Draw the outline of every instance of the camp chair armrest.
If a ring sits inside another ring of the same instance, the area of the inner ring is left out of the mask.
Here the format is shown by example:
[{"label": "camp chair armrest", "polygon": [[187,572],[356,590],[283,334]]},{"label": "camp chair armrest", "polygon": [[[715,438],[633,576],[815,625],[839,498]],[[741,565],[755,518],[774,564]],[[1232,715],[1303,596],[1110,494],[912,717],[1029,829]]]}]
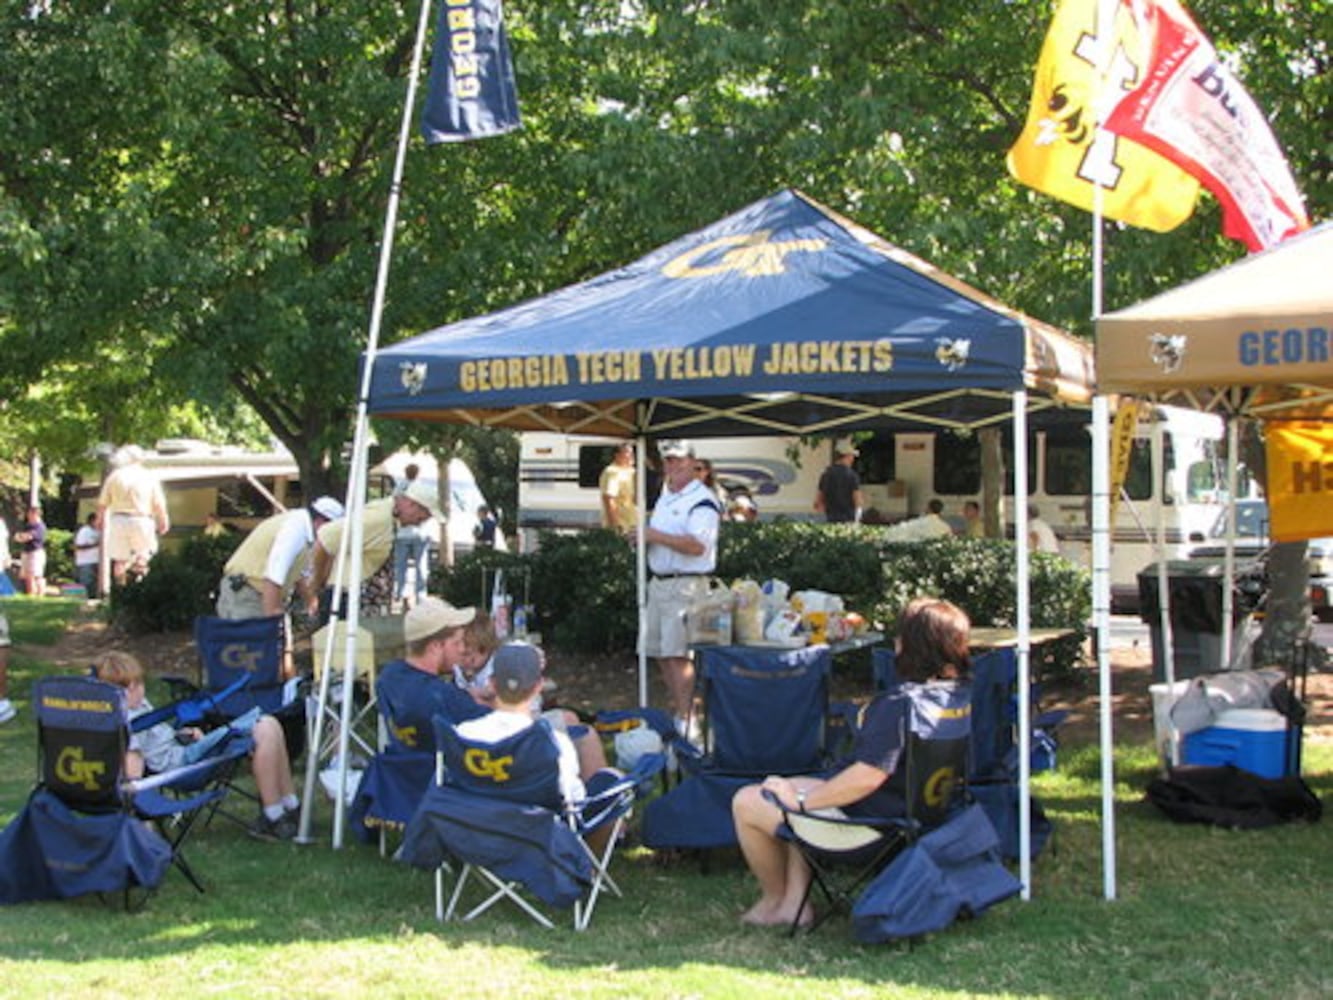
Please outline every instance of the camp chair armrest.
[{"label": "camp chair armrest", "polygon": [[174,769],[122,782],[122,792],[129,796],[173,786],[188,786],[199,779],[205,779],[222,764],[250,753],[251,743],[248,737],[242,738],[239,733],[237,738],[228,741],[220,747],[218,752],[199,761]]}]

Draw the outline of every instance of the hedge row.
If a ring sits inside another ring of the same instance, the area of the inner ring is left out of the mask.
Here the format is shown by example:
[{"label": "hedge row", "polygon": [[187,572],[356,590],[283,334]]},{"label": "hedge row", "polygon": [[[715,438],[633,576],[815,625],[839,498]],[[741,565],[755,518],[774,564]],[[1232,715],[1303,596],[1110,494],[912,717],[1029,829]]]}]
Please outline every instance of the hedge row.
[{"label": "hedge row", "polygon": [[[1016,623],[1016,566],[1014,545],[1003,540],[950,538],[915,544],[888,544],[874,528],[779,521],[775,523],[725,523],[722,530],[717,574],[723,581],[782,579],[794,590],[815,589],[843,595],[845,605],[891,633],[899,611],[913,596],[934,595],[949,599],[967,611],[975,625],[1011,627]],[[452,570],[438,569],[430,590],[456,603],[475,604],[496,569],[504,570],[517,601],[528,595],[530,627],[539,628],[547,645],[571,653],[606,653],[633,650],[637,625],[633,547],[612,532],[593,531],[572,535],[543,534],[537,552],[522,556],[483,550],[460,559]],[[1067,668],[1076,662],[1090,615],[1090,589],[1087,571],[1058,557],[1037,552],[1030,561],[1031,625],[1075,629],[1076,637],[1043,648],[1052,669]]]}]

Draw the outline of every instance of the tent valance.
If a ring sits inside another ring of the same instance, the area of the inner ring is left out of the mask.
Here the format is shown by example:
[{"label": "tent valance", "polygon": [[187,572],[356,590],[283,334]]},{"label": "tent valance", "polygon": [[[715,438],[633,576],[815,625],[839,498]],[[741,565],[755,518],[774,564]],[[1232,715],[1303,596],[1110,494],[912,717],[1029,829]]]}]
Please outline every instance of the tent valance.
[{"label": "tent valance", "polygon": [[1163,402],[1252,416],[1327,417],[1333,414],[1333,225],[1327,222],[1276,246],[1098,320],[1096,353],[1098,388],[1101,392],[1153,396]]}]

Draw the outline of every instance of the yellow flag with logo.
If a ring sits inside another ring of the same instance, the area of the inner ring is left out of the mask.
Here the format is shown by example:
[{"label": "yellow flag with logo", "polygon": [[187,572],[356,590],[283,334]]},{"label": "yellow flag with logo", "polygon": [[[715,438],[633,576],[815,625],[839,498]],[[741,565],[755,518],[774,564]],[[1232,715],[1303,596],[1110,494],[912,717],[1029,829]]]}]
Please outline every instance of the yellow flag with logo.
[{"label": "yellow flag with logo", "polygon": [[[1103,187],[1102,211],[1106,217],[1158,232],[1170,231],[1191,215],[1198,195],[1200,182],[1167,159],[1141,145],[1097,127],[1097,97],[1104,88],[1117,98],[1136,84],[1151,57],[1125,2],[1116,3],[1111,24],[1100,24],[1098,0],[1063,0],[1056,12],[1037,65],[1026,126],[1007,156],[1011,175],[1030,187],[1091,212],[1097,183]],[[1099,86],[1097,63],[1100,52],[1113,53],[1104,82]]]},{"label": "yellow flag with logo", "polygon": [[1128,472],[1138,420],[1139,404],[1133,399],[1121,399],[1114,418],[1110,438],[1111,449],[1110,468],[1109,526],[1114,538],[1114,529],[1121,496]]},{"label": "yellow flag with logo", "polygon": [[1270,536],[1274,541],[1285,542],[1333,535],[1333,458],[1333,423],[1284,421],[1265,421],[1268,498],[1270,519]]}]

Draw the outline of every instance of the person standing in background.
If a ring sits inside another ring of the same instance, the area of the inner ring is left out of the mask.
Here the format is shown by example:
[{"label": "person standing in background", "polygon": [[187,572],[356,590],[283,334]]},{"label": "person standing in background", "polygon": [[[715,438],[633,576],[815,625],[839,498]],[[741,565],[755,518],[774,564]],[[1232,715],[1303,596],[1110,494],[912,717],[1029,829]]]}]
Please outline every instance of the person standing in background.
[{"label": "person standing in background", "polygon": [[95,512],[89,514],[76,533],[73,542],[76,581],[84,587],[86,595],[89,599],[98,597],[97,583],[98,569],[100,562],[100,545],[101,535],[96,526],[98,517]]},{"label": "person standing in background", "polygon": [[4,613],[0,610],[0,724],[8,722],[16,716],[16,710],[8,696],[8,679],[7,675],[10,641],[9,625]]},{"label": "person standing in background", "polygon": [[687,441],[667,441],[660,447],[667,481],[644,533],[650,579],[639,644],[643,654],[657,659],[679,733],[687,739],[697,741],[698,727],[693,712],[695,669],[690,657],[686,615],[693,602],[708,590],[708,577],[715,571],[721,509],[716,497],[694,473],[694,451]]},{"label": "person standing in background", "polygon": [[117,585],[124,585],[129,571],[141,575],[147,572],[149,563],[159,548],[159,537],[168,533],[170,524],[164,492],[157,475],[143,464],[144,452],[136,445],[126,445],[116,451],[111,458],[112,471],[104,481],[98,498],[97,523],[102,533],[103,545],[111,564],[111,575]]},{"label": "person standing in background", "polygon": [[633,533],[637,527],[638,517],[635,493],[635,475],[633,446],[627,442],[622,442],[616,449],[611,463],[603,469],[599,479],[599,493],[602,509],[602,526],[626,535]]},{"label": "person standing in background", "polygon": [[985,538],[985,533],[984,523],[981,517],[980,505],[975,501],[968,500],[964,503],[963,508],[964,527],[963,536],[969,538]]},{"label": "person standing in background", "polygon": [[318,497],[308,508],[298,508],[271,516],[255,527],[228,559],[218,586],[216,609],[218,617],[235,621],[269,617],[285,613],[294,590],[299,590],[308,609],[316,607],[318,595],[311,587],[308,580],[317,533],[327,524],[344,517],[343,505],[331,496]]},{"label": "person standing in background", "polygon": [[21,547],[21,574],[26,595],[39,597],[45,595],[46,549],[46,526],[42,520],[40,508],[33,506],[28,508],[26,523],[22,530],[15,533],[14,537]]},{"label": "person standing in background", "polygon": [[496,543],[496,536],[498,528],[498,523],[494,514],[487,505],[480,505],[476,513],[478,522],[474,530],[474,538],[478,548],[494,548]]},{"label": "person standing in background", "polygon": [[842,440],[834,444],[834,461],[821,475],[814,503],[814,511],[825,514],[827,523],[844,523],[859,522],[865,504],[859,476],[851,466],[859,453],[849,440]]},{"label": "person standing in background", "polygon": [[[427,574],[427,558],[429,546],[428,524],[424,521],[418,524],[400,524],[395,533],[393,543],[394,587],[393,599],[401,600],[406,608],[412,607],[426,594]],[[403,480],[396,489],[396,493],[403,493],[417,482],[420,470],[418,464],[412,463],[405,467]],[[407,576],[410,568],[413,575],[413,585],[410,600],[407,588]]]}]

